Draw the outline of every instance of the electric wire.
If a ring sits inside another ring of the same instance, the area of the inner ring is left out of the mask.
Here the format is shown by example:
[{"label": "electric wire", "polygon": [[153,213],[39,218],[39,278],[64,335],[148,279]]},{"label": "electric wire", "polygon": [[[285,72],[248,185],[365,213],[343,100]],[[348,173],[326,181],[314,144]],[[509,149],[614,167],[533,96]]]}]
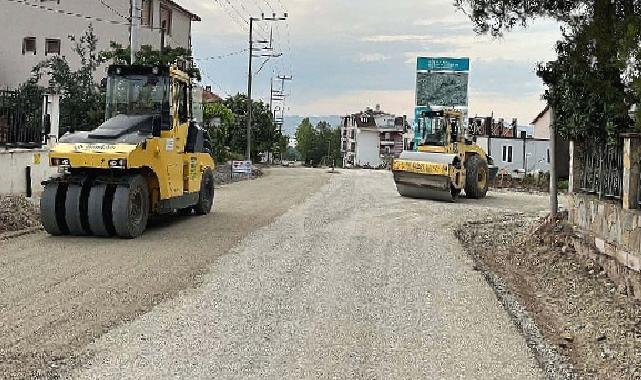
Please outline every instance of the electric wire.
[{"label": "electric wire", "polygon": [[221,55],[199,58],[195,58],[195,60],[200,61],[211,61],[220,60],[225,58],[242,54],[249,51],[248,47],[240,50]]},{"label": "electric wire", "polygon": [[74,17],[91,21],[103,22],[109,24],[116,25],[131,26],[131,22],[124,22],[115,20],[111,20],[100,17],[90,16],[79,13],[69,11],[62,9],[49,7],[44,5],[34,4],[29,1],[25,0],[5,0],[5,1],[13,3],[19,4],[40,10],[54,13]]},{"label": "electric wire", "polygon": [[108,4],[103,0],[98,0],[103,6],[105,8],[111,11],[123,19],[128,20],[126,21],[131,21],[130,17],[122,15],[120,12]]}]

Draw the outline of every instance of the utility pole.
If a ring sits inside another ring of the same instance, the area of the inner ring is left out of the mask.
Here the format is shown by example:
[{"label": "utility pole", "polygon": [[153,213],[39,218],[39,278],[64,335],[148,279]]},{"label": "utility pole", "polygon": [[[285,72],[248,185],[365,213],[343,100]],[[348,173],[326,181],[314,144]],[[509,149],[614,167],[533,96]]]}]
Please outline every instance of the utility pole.
[{"label": "utility pole", "polygon": [[[253,58],[258,57],[276,57],[281,55],[273,55],[273,53],[266,55],[262,55],[254,56],[254,43],[255,43],[253,34],[255,22],[264,21],[283,21],[287,19],[288,15],[286,12],[282,17],[278,17],[275,13],[270,17],[266,17],[263,13],[260,18],[250,17],[249,26],[249,53],[248,76],[247,105],[247,118],[246,122],[247,132],[247,146],[246,157],[247,161],[251,161],[251,144],[252,142],[251,137],[252,115],[253,107],[252,92],[253,70]],[[271,41],[256,41],[259,43],[269,43],[270,45],[268,48],[259,50],[272,50],[271,45]]]},{"label": "utility pole", "polygon": [[131,10],[130,45],[130,64],[135,64],[136,59],[136,55],[140,49],[140,30],[141,24],[142,0],[131,0]]},{"label": "utility pole", "polygon": [[249,38],[249,57],[248,72],[247,109],[246,113],[247,131],[247,139],[246,160],[251,162],[251,135],[252,113],[253,104],[252,99],[252,88],[253,70],[252,66],[253,60],[253,48],[254,44],[253,37],[253,29],[254,21],[258,21],[255,17],[250,17]]},{"label": "utility pole", "polygon": [[549,142],[550,156],[550,184],[550,218],[553,219],[557,216],[558,210],[558,189],[557,182],[556,159],[556,138],[555,117],[554,110],[550,105],[549,109],[550,115],[550,138]]}]

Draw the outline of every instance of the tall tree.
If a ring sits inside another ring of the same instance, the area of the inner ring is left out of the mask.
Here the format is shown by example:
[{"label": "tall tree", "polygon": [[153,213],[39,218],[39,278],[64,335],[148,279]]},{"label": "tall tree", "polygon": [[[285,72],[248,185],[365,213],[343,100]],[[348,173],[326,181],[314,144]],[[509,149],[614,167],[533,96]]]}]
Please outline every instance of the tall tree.
[{"label": "tall tree", "polygon": [[309,119],[310,118],[305,118],[298,127],[295,134],[296,140],[296,149],[300,154],[303,161],[307,164],[310,159],[313,145],[313,133],[314,135],[313,127]]},{"label": "tall tree", "polygon": [[[605,140],[622,130],[628,129],[634,124],[628,114],[630,108],[641,101],[641,0],[568,0],[564,1],[548,0],[454,0],[457,6],[464,9],[474,23],[476,32],[499,36],[517,26],[526,26],[533,19],[539,17],[553,18],[562,23],[563,39],[557,43],[558,60],[539,65],[538,74],[549,87],[545,95],[555,110],[557,130],[564,135],[574,138],[594,138]],[[641,117],[636,117],[637,127],[641,128]]]},{"label": "tall tree", "polygon": [[212,145],[214,152],[214,158],[219,162],[225,161],[229,158],[226,144],[227,144],[230,131],[235,126],[235,118],[236,118],[231,109],[221,103],[209,103],[204,105],[203,114],[204,121],[212,141]]},{"label": "tall tree", "polygon": [[[252,157],[256,158],[260,152],[271,152],[274,146],[280,139],[280,134],[275,128],[271,112],[265,104],[261,101],[253,101],[251,134],[252,132]],[[247,132],[246,125],[247,97],[244,93],[229,97],[224,101],[224,105],[230,109],[235,116],[234,121],[229,130],[227,147],[228,145],[232,152],[237,154],[246,152]]]}]

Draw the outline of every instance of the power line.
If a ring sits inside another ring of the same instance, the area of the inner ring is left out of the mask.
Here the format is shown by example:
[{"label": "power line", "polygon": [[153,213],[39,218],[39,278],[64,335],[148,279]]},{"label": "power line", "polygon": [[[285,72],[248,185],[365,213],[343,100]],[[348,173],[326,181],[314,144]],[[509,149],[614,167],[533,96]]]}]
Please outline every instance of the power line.
[{"label": "power line", "polygon": [[[222,9],[227,13],[230,18],[231,19],[244,31],[248,31],[248,29],[246,25],[238,21],[238,20],[231,12],[222,2],[222,0],[214,0],[219,6]],[[245,21],[244,18],[243,21]]]},{"label": "power line", "polygon": [[70,16],[91,21],[103,22],[108,23],[113,25],[117,25],[130,26],[130,22],[125,22],[105,19],[100,17],[89,16],[74,12],[68,11],[63,9],[59,9],[53,8],[38,4],[34,4],[26,0],[6,0],[6,1],[27,6],[36,9],[63,15]]},{"label": "power line", "polygon": [[105,8],[111,11],[122,18],[128,21],[131,21],[130,17],[127,17],[123,15],[117,10],[108,4],[103,0],[98,0]]},{"label": "power line", "polygon": [[195,58],[195,60],[206,61],[211,61],[218,60],[233,56],[239,55],[248,51],[249,50],[248,48],[244,48],[244,49],[236,51],[226,54],[201,58]]},{"label": "power line", "polygon": [[271,5],[267,0],[264,0],[265,3],[272,12],[273,13],[275,12],[274,8]]}]

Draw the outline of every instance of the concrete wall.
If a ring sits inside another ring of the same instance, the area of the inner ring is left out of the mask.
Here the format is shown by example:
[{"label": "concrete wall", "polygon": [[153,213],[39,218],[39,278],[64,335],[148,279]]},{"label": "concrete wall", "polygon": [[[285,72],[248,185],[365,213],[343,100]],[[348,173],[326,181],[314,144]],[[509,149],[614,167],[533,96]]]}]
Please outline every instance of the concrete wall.
[{"label": "concrete wall", "polygon": [[575,240],[575,247],[578,253],[583,255],[594,256],[592,252],[596,252],[599,257],[590,257],[598,260],[606,270],[609,276],[626,287],[629,292],[641,299],[641,283],[638,276],[641,271],[641,212],[637,210],[627,210],[622,208],[619,202],[598,199],[590,195],[574,193],[568,197],[569,207],[569,221],[578,227],[577,234],[580,238]]},{"label": "concrete wall", "polygon": [[380,133],[376,130],[371,130],[357,129],[356,136],[356,152],[354,164],[362,166],[367,165],[374,167],[380,166],[383,162],[380,157]]},{"label": "concrete wall", "polygon": [[[524,158],[524,142],[522,139],[506,138],[499,138],[493,137],[489,139],[486,137],[477,137],[477,145],[481,146],[486,152],[491,155],[499,169],[504,169],[511,173],[517,170],[522,170],[526,169]],[[550,168],[548,160],[548,155],[549,141],[543,140],[527,139],[525,143],[525,152],[527,155],[527,173],[535,171],[548,172]],[[503,161],[503,146],[512,146],[512,162]],[[488,141],[491,141],[491,147],[488,147]]]},{"label": "concrete wall", "polygon": [[[61,43],[61,55],[66,56],[73,68],[79,65],[79,58],[73,50],[75,44],[68,39],[68,35],[82,36],[90,24],[93,25],[98,41],[98,50],[108,50],[111,41],[115,41],[127,47],[129,43],[129,26],[89,20],[33,8],[22,3],[2,1],[0,5],[0,25],[3,25],[4,34],[0,41],[0,88],[14,88],[29,78],[33,66],[50,57],[45,55],[45,39],[59,39]],[[78,0],[62,0],[59,5],[55,1],[33,2],[36,4],[89,16],[128,23],[113,11],[108,9],[98,1]],[[174,8],[172,15],[172,33],[167,38],[167,44],[173,47],[190,47],[191,20],[189,15]],[[160,0],[153,0],[153,27],[159,29],[143,28],[141,32],[141,44],[154,46],[157,50],[160,46]],[[117,12],[128,17],[130,6],[130,0],[105,0],[107,4]],[[24,37],[36,37],[36,54],[21,54]],[[104,75],[104,70],[100,70],[101,76]]]},{"label": "concrete wall", "polygon": [[48,149],[24,150],[0,150],[0,171],[1,175],[0,186],[0,193],[6,194],[8,193],[26,195],[27,187],[26,168],[31,166],[31,183],[33,195],[37,197],[42,193],[43,189],[41,182],[56,173],[56,170],[49,167],[48,162]]}]

